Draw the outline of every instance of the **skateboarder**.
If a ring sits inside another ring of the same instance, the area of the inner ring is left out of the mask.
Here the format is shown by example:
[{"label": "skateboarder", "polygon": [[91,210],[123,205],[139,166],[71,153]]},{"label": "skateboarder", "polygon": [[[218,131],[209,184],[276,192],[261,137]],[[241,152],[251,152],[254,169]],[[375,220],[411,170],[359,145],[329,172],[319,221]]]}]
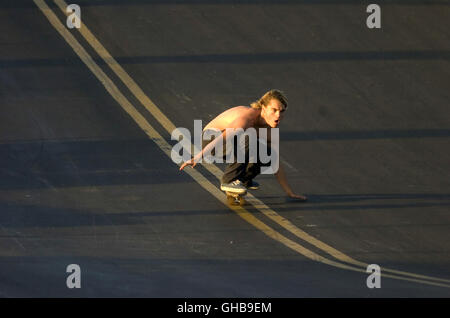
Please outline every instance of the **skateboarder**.
[{"label": "skateboarder", "polygon": [[[228,138],[234,138],[234,136],[227,136],[226,128],[232,128],[237,129],[242,128],[244,131],[249,128],[255,128],[257,132],[259,128],[271,128],[277,128],[288,106],[287,99],[281,91],[273,89],[267,92],[257,101],[251,104],[251,107],[243,106],[237,106],[229,109],[220,114],[205,126],[203,130],[214,129],[222,131],[221,137],[216,138],[212,141],[203,141],[203,150],[194,157],[181,165],[180,170],[182,170],[188,165],[194,167],[201,160],[203,153],[207,153],[214,149],[218,142],[223,142]],[[245,193],[247,189],[254,189],[258,187],[257,183],[252,180],[259,174],[263,165],[260,161],[254,163],[248,162],[248,143],[245,143],[246,159],[244,163],[235,162],[227,164],[221,182],[221,190],[226,191],[240,193]],[[295,194],[289,185],[282,165],[280,164],[275,176],[283,189],[289,197],[304,201],[308,198],[302,195]],[[267,144],[270,145],[270,132],[267,137]]]}]

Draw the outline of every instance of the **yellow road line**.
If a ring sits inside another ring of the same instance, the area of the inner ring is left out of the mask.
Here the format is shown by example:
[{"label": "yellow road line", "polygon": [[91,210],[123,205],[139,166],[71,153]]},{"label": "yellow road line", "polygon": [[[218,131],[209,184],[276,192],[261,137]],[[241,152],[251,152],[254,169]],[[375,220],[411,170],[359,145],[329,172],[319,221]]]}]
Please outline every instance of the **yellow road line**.
[{"label": "yellow road line", "polygon": [[[81,26],[78,30],[90,45],[94,48],[97,53],[103,60],[121,80],[126,86],[149,112],[153,115],[170,134],[176,127],[160,110],[156,105],[143,91],[121,66],[109,53],[106,49],[96,38],[85,25],[81,21]],[[54,0],[58,7],[65,13],[68,5],[62,0]]]},{"label": "yellow road line", "polygon": [[[60,33],[86,65],[103,84],[110,94],[160,148],[170,157],[171,147],[122,94],[111,80],[101,69],[73,36],[62,24],[43,0],[34,0],[35,3],[44,14],[56,30]],[[161,124],[169,133],[176,127],[146,95],[100,43],[84,24],[79,30],[84,37],[108,65],[145,107]],[[329,260],[305,248],[299,244],[290,240],[272,229],[241,207],[234,207],[233,210],[242,218],[270,237],[280,242],[301,254],[313,260],[337,267],[365,273],[364,269],[353,267]],[[288,221],[250,194],[249,196],[254,205],[264,214],[287,229],[298,237],[326,252],[339,260],[355,265],[362,266],[366,264],[354,260],[324,243],[312,237]],[[188,174],[206,190],[223,202],[225,195],[196,170],[186,170]],[[426,281],[385,274],[382,276],[444,287],[450,286]],[[398,271],[394,271],[398,274],[426,279],[447,281],[442,279]],[[222,171],[214,165],[206,165],[207,169],[218,178]],[[64,13],[67,5],[63,0],[54,0]],[[383,268],[383,272],[387,270]]]},{"label": "yellow road line", "polygon": [[[332,256],[338,260],[352,265],[366,268],[369,264],[356,260],[321,241],[313,237],[293,224],[288,220],[284,218],[274,211],[261,201],[252,195],[248,195],[247,201],[248,201],[266,216],[271,219],[296,236]],[[424,279],[449,283],[450,280],[429,276],[406,272],[383,267],[381,271],[401,275],[403,275],[420,279]]]}]

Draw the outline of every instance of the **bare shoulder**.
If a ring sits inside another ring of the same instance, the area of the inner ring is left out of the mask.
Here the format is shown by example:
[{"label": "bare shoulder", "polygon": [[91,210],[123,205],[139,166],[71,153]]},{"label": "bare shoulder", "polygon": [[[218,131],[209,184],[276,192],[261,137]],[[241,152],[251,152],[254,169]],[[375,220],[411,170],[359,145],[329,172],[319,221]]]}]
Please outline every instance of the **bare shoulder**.
[{"label": "bare shoulder", "polygon": [[241,127],[246,128],[253,127],[258,116],[259,111],[255,109],[247,106],[237,106],[232,108],[231,107],[232,112],[230,115],[230,119],[232,119],[232,121],[239,122]]},{"label": "bare shoulder", "polygon": [[236,106],[227,110],[226,112],[234,113],[242,115],[246,115],[251,113],[253,109],[251,107],[245,106]]}]

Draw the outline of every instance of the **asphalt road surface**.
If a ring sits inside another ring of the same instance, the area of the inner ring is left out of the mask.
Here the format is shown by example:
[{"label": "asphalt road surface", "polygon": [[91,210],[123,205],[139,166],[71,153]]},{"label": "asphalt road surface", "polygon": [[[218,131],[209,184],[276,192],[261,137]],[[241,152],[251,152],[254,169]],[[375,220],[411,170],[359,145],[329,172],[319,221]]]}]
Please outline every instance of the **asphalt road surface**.
[{"label": "asphalt road surface", "polygon": [[[0,1],[0,297],[450,297],[450,1],[378,1],[381,11],[381,29],[369,29],[366,24],[368,1],[239,1],[76,0],[81,10],[81,29],[67,27],[66,3],[58,0],[12,1]],[[217,166],[204,165],[181,172],[168,155],[174,142],[169,136],[174,127],[193,129],[195,119],[207,122],[228,107],[250,104],[271,88],[279,88],[288,95],[289,107],[280,128],[281,160],[293,190],[310,198],[305,204],[289,200],[272,175],[261,175],[256,179],[261,185],[244,208],[230,208],[218,187]],[[368,264],[377,264],[382,272],[366,272]],[[66,271],[69,264],[77,264],[80,271]],[[367,282],[379,285],[369,289]]]}]

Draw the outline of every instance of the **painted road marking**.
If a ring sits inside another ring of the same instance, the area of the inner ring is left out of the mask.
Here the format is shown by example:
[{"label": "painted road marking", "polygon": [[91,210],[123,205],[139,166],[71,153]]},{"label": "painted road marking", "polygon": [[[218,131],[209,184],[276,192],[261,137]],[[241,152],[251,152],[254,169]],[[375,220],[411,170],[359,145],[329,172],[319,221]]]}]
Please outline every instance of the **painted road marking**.
[{"label": "painted road marking", "polygon": [[[43,0],[33,0],[55,29],[60,33],[86,65],[103,84],[105,88],[111,95],[157,145],[170,157],[171,147],[122,94],[111,80],[101,69],[73,36],[61,23],[53,12]],[[79,30],[88,42],[145,107],[161,124],[169,133],[176,127],[145,94],[134,81],[112,57],[88,29],[84,24]],[[242,207],[232,207],[238,215],[270,237],[280,242],[301,254],[313,260],[337,267],[365,273],[365,269],[354,267],[329,260],[305,248],[299,244],[290,240],[263,223]],[[263,213],[300,238],[315,246],[341,261],[354,265],[361,266],[366,264],[354,260],[324,243],[312,237],[275,212],[249,193],[250,202]],[[448,280],[395,270],[383,269],[383,272],[389,271],[397,274],[419,278],[415,279],[386,274],[382,276],[444,287],[450,287],[449,285],[430,282],[421,279],[449,282]],[[193,169],[187,169],[187,173],[206,190],[218,199],[223,202],[225,195],[201,174]],[[219,178],[221,171],[216,165],[204,165],[212,174]],[[65,12],[66,3],[62,0],[54,0],[57,5]]]}]

